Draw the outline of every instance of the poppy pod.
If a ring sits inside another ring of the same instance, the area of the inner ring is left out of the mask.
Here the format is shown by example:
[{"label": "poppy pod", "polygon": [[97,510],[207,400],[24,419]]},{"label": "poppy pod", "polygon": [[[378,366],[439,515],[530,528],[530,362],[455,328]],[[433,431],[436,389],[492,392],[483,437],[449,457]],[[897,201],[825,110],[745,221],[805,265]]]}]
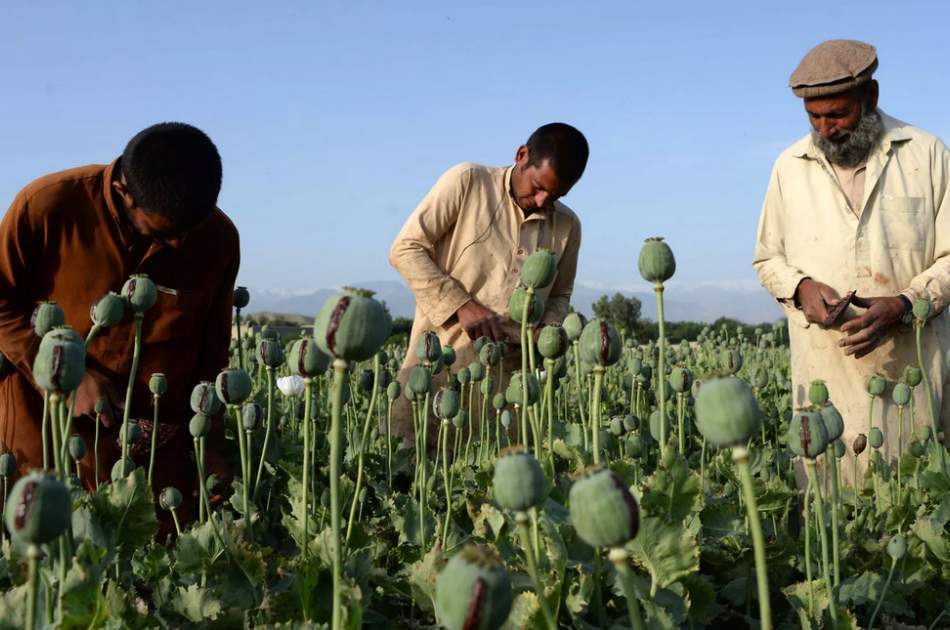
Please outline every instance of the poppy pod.
[{"label": "poppy pod", "polygon": [[442,348],[442,362],[445,366],[450,367],[456,362],[457,356],[455,350],[451,346],[445,345]]},{"label": "poppy pod", "polygon": [[664,241],[662,237],[652,237],[646,239],[639,255],[638,265],[641,276],[646,280],[657,284],[665,282],[674,275],[676,267],[675,260],[671,249]]},{"label": "poppy pod", "polygon": [[504,409],[500,415],[500,422],[503,428],[509,429],[512,423],[512,415],[510,409]]},{"label": "poppy pod", "polygon": [[452,425],[458,429],[462,429],[468,425],[469,417],[467,411],[463,410],[459,410],[451,419]]},{"label": "poppy pod", "polygon": [[810,385],[808,392],[809,400],[812,404],[820,407],[826,404],[829,398],[828,388],[823,380],[813,380]]},{"label": "poppy pod", "polygon": [[397,381],[393,381],[388,385],[387,390],[387,397],[389,401],[393,401],[397,399],[401,392],[401,384]]},{"label": "poppy pod", "polygon": [[432,378],[429,370],[422,366],[415,366],[410,372],[409,378],[407,382],[406,393],[418,397],[422,397],[431,391],[432,383]]},{"label": "poppy pod", "polygon": [[844,422],[842,417],[835,406],[829,403],[822,408],[820,412],[824,424],[826,429],[829,442],[834,442],[840,438],[844,432]]},{"label": "poppy pod", "polygon": [[5,452],[0,455],[0,477],[9,477],[16,473],[17,466],[17,461],[15,455],[11,452]]},{"label": "poppy pod", "polygon": [[471,363],[467,367],[471,381],[476,383],[480,382],[484,379],[485,375],[485,370],[483,365],[476,361]]},{"label": "poppy pod", "polygon": [[[671,436],[671,421],[669,415],[661,415],[660,410],[656,409],[650,414],[649,421],[650,435],[655,441],[659,442],[664,432],[667,436]],[[665,430],[661,427],[664,422],[665,424]]]},{"label": "poppy pod", "polygon": [[148,275],[142,274],[136,274],[129,277],[122,287],[121,294],[132,308],[135,313],[139,314],[143,313],[152,307],[155,303],[157,299],[157,290],[155,285]]},{"label": "poppy pod", "polygon": [[471,375],[469,370],[467,367],[463,367],[457,372],[456,377],[460,385],[465,385],[471,381]]},{"label": "poppy pod", "polygon": [[258,358],[263,366],[273,369],[280,367],[285,362],[285,356],[282,348],[279,342],[273,339],[266,338],[262,338],[258,344],[257,351]]},{"label": "poppy pod", "polygon": [[903,375],[903,382],[912,388],[918,386],[922,381],[922,372],[919,367],[911,366],[906,366]]},{"label": "poppy pod", "polygon": [[504,409],[507,402],[504,394],[500,393],[496,393],[492,399],[492,407],[497,411]]},{"label": "poppy pod", "polygon": [[532,455],[524,452],[514,452],[503,456],[496,461],[493,479],[493,487],[494,497],[499,506],[506,510],[519,511],[524,511],[539,504],[547,495],[549,489],[547,481],[539,463]]},{"label": "poppy pod", "polygon": [[622,346],[619,335],[610,323],[605,320],[595,318],[586,325],[580,337],[579,345],[581,360],[586,363],[603,367],[607,367],[617,362],[622,354]]},{"label": "poppy pod", "polygon": [[797,411],[793,416],[789,426],[787,441],[790,450],[796,455],[812,459],[816,458],[825,451],[829,443],[827,431],[820,413],[811,411]]},{"label": "poppy pod", "polygon": [[31,325],[37,337],[43,338],[50,330],[56,327],[61,326],[65,323],[65,315],[63,311],[56,302],[50,301],[45,301],[39,303],[35,308],[31,316]]},{"label": "poppy pod", "polygon": [[250,299],[248,288],[241,286],[234,288],[233,299],[233,306],[238,309],[242,309],[248,306]]},{"label": "poppy pod", "polygon": [[887,383],[885,378],[879,374],[875,374],[868,378],[866,385],[866,389],[871,396],[879,396],[883,395]]},{"label": "poppy pod", "polygon": [[155,396],[163,396],[167,391],[167,377],[162,373],[153,373],[149,380],[149,391]]},{"label": "poppy pod", "polygon": [[210,432],[211,426],[211,418],[203,413],[199,412],[196,412],[191,419],[189,423],[189,431],[193,438],[198,438],[205,437]]},{"label": "poppy pod", "polygon": [[91,320],[95,326],[106,328],[114,326],[122,320],[127,305],[127,301],[117,294],[113,292],[109,292],[99,298],[91,308],[90,313]]},{"label": "poppy pod", "polygon": [[627,487],[619,477],[608,469],[600,469],[588,473],[573,483],[569,495],[570,516],[572,525],[580,538],[589,545],[596,548],[607,548],[621,547],[634,538],[639,530],[639,506]]},{"label": "poppy pod", "polygon": [[159,503],[162,508],[166,510],[176,509],[181,505],[183,498],[181,493],[177,488],[169,486],[163,489],[159,498]]},{"label": "poppy pod", "polygon": [[242,407],[242,426],[245,431],[253,431],[262,422],[264,414],[263,409],[260,405],[254,402],[247,402]]},{"label": "poppy pod", "polygon": [[372,298],[360,295],[343,294],[329,297],[316,317],[314,325],[314,339],[321,350],[330,356],[348,361],[361,361],[371,358],[382,346],[390,334],[393,322],[382,304]]},{"label": "poppy pod", "polygon": [[562,326],[570,341],[574,341],[579,339],[587,322],[585,317],[581,314],[577,312],[570,312],[565,318],[562,324]]},{"label": "poppy pod", "polygon": [[243,403],[251,394],[253,387],[253,383],[249,375],[242,368],[227,368],[218,374],[215,384],[215,390],[218,398],[227,405],[238,405]]},{"label": "poppy pod", "polygon": [[669,382],[671,389],[677,393],[683,393],[688,392],[692,384],[692,375],[688,368],[682,367],[674,367],[670,373]]},{"label": "poppy pod", "polygon": [[524,401],[523,393],[523,388],[527,388],[527,404],[532,405],[540,400],[540,386],[534,374],[528,373],[526,379],[520,371],[518,371],[512,374],[506,393],[506,397],[509,403],[521,405]]},{"label": "poppy pod", "polygon": [[436,333],[432,331],[424,331],[421,335],[416,346],[416,355],[419,361],[433,363],[441,359],[443,355],[442,345],[440,340]]},{"label": "poppy pod", "polygon": [[855,439],[852,444],[852,450],[856,456],[862,454],[866,450],[868,441],[867,436],[861,432]]},{"label": "poppy pod", "polygon": [[734,377],[725,377],[704,382],[695,400],[695,408],[697,427],[705,438],[715,446],[734,446],[746,443],[758,428],[761,416],[760,410],[752,390],[746,382]]},{"label": "poppy pod", "polygon": [[469,545],[450,559],[436,581],[435,609],[439,624],[449,630],[492,630],[502,627],[508,618],[512,605],[512,586],[510,576],[499,558],[493,551],[481,546]]},{"label": "poppy pod", "polygon": [[529,256],[522,265],[520,277],[522,284],[535,290],[545,288],[553,282],[557,271],[557,258],[553,251],[546,249],[539,249]]},{"label": "poppy pod", "polygon": [[52,329],[43,336],[33,364],[33,376],[37,386],[46,391],[53,392],[70,392],[76,389],[81,382],[86,370],[85,360],[86,356],[85,345],[72,329],[62,327]]},{"label": "poppy pod", "polygon": [[892,392],[892,398],[894,403],[899,406],[905,406],[910,402],[911,394],[911,390],[909,385],[905,383],[896,383]]},{"label": "poppy pod", "polygon": [[193,388],[190,399],[190,405],[193,412],[210,416],[218,412],[221,406],[221,402],[216,393],[214,384],[207,381],[201,381]]},{"label": "poppy pod", "polygon": [[556,359],[564,355],[570,344],[567,334],[562,326],[552,325],[548,325],[543,328],[539,335],[537,343],[538,350],[542,357],[549,359]]},{"label": "poppy pod", "polygon": [[69,490],[63,482],[39,472],[33,472],[18,480],[7,497],[4,516],[7,528],[13,537],[25,543],[39,545],[52,541],[65,531],[69,524],[72,512],[72,502]]},{"label": "poppy pod", "polygon": [[880,428],[874,427],[869,431],[868,438],[868,442],[872,448],[877,449],[881,448],[883,446],[884,438],[883,433]]},{"label": "poppy pod", "polygon": [[436,417],[444,420],[453,418],[458,414],[460,407],[460,398],[458,392],[447,388],[443,388],[435,393],[432,400],[433,412]]},{"label": "poppy pod", "polygon": [[113,466],[110,473],[110,477],[112,481],[117,481],[128,477],[135,469],[135,464],[132,459],[125,457],[117,460]]},{"label": "poppy pod", "polygon": [[68,450],[71,458],[75,461],[81,460],[85,456],[86,450],[86,445],[84,439],[78,435],[72,435],[68,441]]},{"label": "poppy pod", "polygon": [[922,298],[915,300],[912,306],[913,316],[919,321],[923,322],[928,319],[932,311],[932,303],[927,299]]},{"label": "poppy pod", "polygon": [[508,305],[509,315],[512,320],[518,323],[521,323],[525,305],[527,305],[527,324],[539,322],[544,312],[544,301],[539,293],[531,293],[530,295],[525,287],[519,286],[514,290],[509,299]]},{"label": "poppy pod", "polygon": [[491,367],[498,365],[502,358],[501,346],[491,341],[483,344],[479,352],[479,360],[481,364]]},{"label": "poppy pod", "polygon": [[735,374],[742,368],[743,362],[743,357],[739,350],[735,349],[729,349],[722,351],[720,358],[722,369],[729,374]]},{"label": "poppy pod", "polygon": [[293,342],[290,348],[287,359],[288,367],[291,374],[306,377],[314,377],[324,373],[329,366],[330,360],[329,356],[322,352],[312,338],[304,337]]}]

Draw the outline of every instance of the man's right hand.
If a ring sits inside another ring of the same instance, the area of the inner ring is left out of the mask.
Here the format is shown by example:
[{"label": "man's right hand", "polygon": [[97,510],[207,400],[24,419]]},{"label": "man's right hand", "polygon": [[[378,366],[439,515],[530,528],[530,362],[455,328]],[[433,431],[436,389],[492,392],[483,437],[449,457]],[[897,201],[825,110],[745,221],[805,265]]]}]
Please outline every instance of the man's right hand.
[{"label": "man's right hand", "polygon": [[833,288],[823,283],[814,280],[810,278],[806,278],[799,283],[794,297],[804,314],[807,321],[813,323],[824,324],[829,312],[842,299]]},{"label": "man's right hand", "polygon": [[75,393],[76,400],[74,410],[74,417],[83,416],[95,417],[95,404],[100,399],[104,399],[107,403],[101,415],[101,420],[104,426],[111,427],[115,421],[116,415],[121,414],[124,402],[113,383],[105,376],[93,369],[87,369],[82,380]]},{"label": "man's right hand", "polygon": [[456,314],[463,329],[472,341],[484,336],[494,341],[508,341],[508,334],[504,331],[499,315],[474,300],[470,300],[459,308]]}]

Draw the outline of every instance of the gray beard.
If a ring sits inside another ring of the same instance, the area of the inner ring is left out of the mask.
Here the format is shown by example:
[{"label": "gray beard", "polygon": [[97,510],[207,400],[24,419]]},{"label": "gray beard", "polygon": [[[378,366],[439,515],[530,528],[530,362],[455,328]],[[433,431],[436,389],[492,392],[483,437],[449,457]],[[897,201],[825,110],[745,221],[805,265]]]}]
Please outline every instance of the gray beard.
[{"label": "gray beard", "polygon": [[830,163],[846,168],[853,168],[864,162],[883,134],[883,123],[880,113],[876,109],[869,111],[864,111],[857,126],[843,142],[836,143],[823,139],[818,132],[812,129],[811,134],[814,143],[823,153]]}]

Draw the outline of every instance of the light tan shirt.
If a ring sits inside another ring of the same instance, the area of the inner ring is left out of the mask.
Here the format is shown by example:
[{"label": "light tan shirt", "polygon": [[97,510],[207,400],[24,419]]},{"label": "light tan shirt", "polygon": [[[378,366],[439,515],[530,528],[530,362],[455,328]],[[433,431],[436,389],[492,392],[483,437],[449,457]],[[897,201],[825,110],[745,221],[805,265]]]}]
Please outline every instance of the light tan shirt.
[{"label": "light tan shirt", "polygon": [[572,292],[581,237],[580,221],[563,203],[555,202],[552,209],[537,211],[526,218],[510,194],[511,167],[490,167],[465,162],[446,171],[413,212],[395,239],[390,252],[390,262],[404,278],[416,297],[416,312],[404,370],[416,364],[415,346],[421,332],[435,330],[443,344],[451,345],[457,352],[457,368],[476,359],[469,340],[454,313],[469,300],[473,299],[500,315],[512,341],[518,339],[520,327],[508,318],[508,299],[519,282],[521,265],[527,257],[539,248],[550,248],[557,256],[557,274],[551,286],[539,292],[545,299],[544,323],[560,322],[567,313]]},{"label": "light tan shirt", "polygon": [[850,168],[832,164],[831,165],[836,175],[838,182],[846,196],[852,211],[859,217],[862,209],[865,182],[866,178],[867,166],[866,162],[855,167]]},{"label": "light tan shirt", "polygon": [[[829,330],[808,322],[790,301],[800,281],[807,276],[829,285],[842,295],[853,289],[862,297],[906,295],[911,299],[929,297],[937,313],[923,329],[923,357],[933,379],[939,415],[946,376],[943,358],[950,347],[946,307],[950,296],[950,150],[934,136],[883,114],[885,130],[879,145],[869,155],[864,182],[854,212],[827,161],[809,135],[788,148],[775,163],[761,212],[753,265],[763,286],[778,300],[788,315],[792,355],[793,405],[807,405],[807,388],[812,379],[826,380],[831,397],[846,421],[846,445],[860,432],[866,433],[869,398],[864,385],[870,374],[881,373],[892,384],[900,379],[904,366],[916,363],[913,330],[899,325],[872,353],[860,360],[845,356],[838,343],[845,335],[836,326]],[[885,394],[887,454],[896,456],[897,414],[889,387]],[[915,388],[917,424],[930,423],[923,386]],[[850,307],[840,322],[859,316],[864,310]],[[943,410],[944,426],[950,429],[950,403]],[[880,426],[881,402],[877,401],[875,426]],[[909,424],[904,430],[904,449],[909,441]]]}]

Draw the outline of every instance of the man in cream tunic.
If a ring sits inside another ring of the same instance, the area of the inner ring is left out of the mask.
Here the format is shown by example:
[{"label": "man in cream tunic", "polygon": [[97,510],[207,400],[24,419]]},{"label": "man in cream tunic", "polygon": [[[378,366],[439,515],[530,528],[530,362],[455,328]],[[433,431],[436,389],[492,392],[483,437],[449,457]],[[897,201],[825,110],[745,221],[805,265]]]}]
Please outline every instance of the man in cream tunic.
[{"label": "man in cream tunic", "polygon": [[[540,247],[552,250],[557,257],[557,274],[552,284],[540,292],[546,303],[542,324],[559,323],[569,311],[581,236],[580,222],[574,212],[559,201],[581,177],[589,155],[586,139],[577,129],[562,123],[551,123],[536,130],[524,145],[518,148],[513,167],[489,167],[465,162],[446,171],[413,212],[397,236],[390,251],[390,262],[401,274],[416,297],[416,309],[408,350],[398,379],[405,385],[410,370],[419,363],[415,352],[420,336],[426,331],[436,331],[442,344],[451,346],[456,352],[455,370],[478,359],[472,342],[480,336],[509,343],[505,374],[521,362],[517,343],[521,327],[510,319],[507,308],[510,295],[518,284],[523,261]],[[405,435],[409,431],[408,404],[401,396],[393,411],[398,433]],[[505,383],[495,383],[495,392],[504,391]]]},{"label": "man in cream tunic", "polygon": [[[878,85],[871,77],[877,66],[876,50],[867,43],[835,39],[810,50],[792,76],[791,87],[803,100],[813,131],[781,154],[773,168],[759,222],[754,266],[764,287],[780,302],[788,316],[792,358],[793,406],[808,406],[808,386],[813,379],[826,381],[831,399],[844,418],[848,458],[854,457],[850,447],[859,433],[868,433],[871,398],[866,389],[867,378],[879,373],[889,381],[883,397],[873,400],[873,425],[885,431],[884,457],[896,457],[898,447],[898,409],[891,399],[893,385],[901,379],[906,366],[917,365],[913,327],[907,323],[914,299],[929,298],[934,309],[922,335],[923,362],[933,382],[936,421],[944,432],[950,424],[950,404],[943,405],[944,384],[947,379],[944,360],[950,341],[946,308],[950,292],[950,151],[937,137],[890,117],[877,109]],[[915,425],[930,426],[931,420],[924,384],[914,388]],[[842,296],[853,289],[858,296],[837,320],[825,328],[824,321]],[[914,439],[909,414],[904,410],[903,449]]]}]

